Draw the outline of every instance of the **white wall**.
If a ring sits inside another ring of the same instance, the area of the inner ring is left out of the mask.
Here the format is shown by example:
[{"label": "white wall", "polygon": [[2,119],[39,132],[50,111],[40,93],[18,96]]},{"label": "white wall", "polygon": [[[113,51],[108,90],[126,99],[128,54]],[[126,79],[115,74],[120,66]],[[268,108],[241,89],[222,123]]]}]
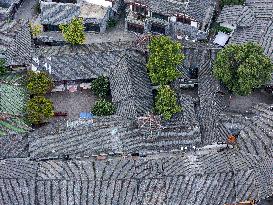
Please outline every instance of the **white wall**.
[{"label": "white wall", "polygon": [[198,23],[194,21],[191,21],[191,26],[198,28]]},{"label": "white wall", "polygon": [[104,0],[85,0],[85,1],[93,4],[100,5],[104,7],[108,7],[108,6],[112,7],[112,2]]}]

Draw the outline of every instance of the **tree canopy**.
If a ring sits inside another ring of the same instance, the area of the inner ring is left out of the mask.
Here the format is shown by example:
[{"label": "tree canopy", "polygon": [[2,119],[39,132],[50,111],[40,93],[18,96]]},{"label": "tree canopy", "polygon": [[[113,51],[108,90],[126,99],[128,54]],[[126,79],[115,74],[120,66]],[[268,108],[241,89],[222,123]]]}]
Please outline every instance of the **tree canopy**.
[{"label": "tree canopy", "polygon": [[43,95],[50,91],[53,87],[54,86],[53,81],[51,77],[48,73],[44,72],[41,72],[37,73],[32,71],[28,71],[27,78],[27,89],[29,90],[30,94],[37,95]]},{"label": "tree canopy", "polygon": [[33,37],[36,37],[41,34],[42,30],[42,25],[38,24],[36,24],[30,23],[31,32]]},{"label": "tree canopy", "polygon": [[236,94],[241,95],[247,95],[251,93],[254,88],[257,88],[263,85],[271,79],[271,75],[273,71],[273,66],[269,58],[264,55],[262,47],[257,44],[249,42],[245,44],[231,44],[227,46],[219,52],[213,66],[213,72],[214,76],[226,85],[230,90]]},{"label": "tree canopy", "polygon": [[93,81],[92,81],[91,85],[91,89],[94,93],[95,95],[99,97],[104,98],[109,94],[110,94],[110,84],[108,78],[103,76],[101,76],[99,77]]},{"label": "tree canopy", "polygon": [[147,67],[152,83],[162,85],[166,85],[168,84],[180,76],[181,76],[181,74],[177,68],[178,65],[182,63],[184,56],[181,51],[182,47],[180,43],[173,41],[168,37],[164,36],[160,36],[158,37],[153,37],[148,47],[149,49],[149,58]]},{"label": "tree canopy", "polygon": [[52,117],[53,117],[54,113],[54,109],[53,104],[50,100],[42,96],[35,96],[27,102],[27,109],[26,107],[27,113],[27,117],[30,123],[36,125],[46,121],[47,120]]},{"label": "tree canopy", "polygon": [[96,102],[94,106],[91,111],[92,111],[92,113],[98,116],[106,116],[114,114],[116,110],[113,104],[110,102],[104,99],[103,99],[96,101]]},{"label": "tree canopy", "polygon": [[59,27],[61,30],[66,41],[67,41],[73,45],[77,45],[85,43],[84,42],[86,37],[84,32],[85,28],[84,26],[83,19],[81,18],[73,18],[71,22],[67,24],[61,24]]},{"label": "tree canopy", "polygon": [[167,85],[163,86],[160,86],[158,93],[155,100],[155,110],[158,114],[162,114],[163,118],[166,120],[170,120],[173,115],[178,112],[182,111],[182,108],[178,105],[177,100],[176,93]]}]

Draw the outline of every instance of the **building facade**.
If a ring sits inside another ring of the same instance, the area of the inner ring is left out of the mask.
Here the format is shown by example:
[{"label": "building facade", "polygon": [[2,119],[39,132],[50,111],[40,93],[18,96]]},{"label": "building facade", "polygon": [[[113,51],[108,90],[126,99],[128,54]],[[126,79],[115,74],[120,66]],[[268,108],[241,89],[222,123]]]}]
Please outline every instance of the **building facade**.
[{"label": "building facade", "polygon": [[157,33],[161,34],[168,35],[179,38],[187,38],[195,40],[206,38],[206,34],[208,30],[211,20],[215,6],[215,0],[207,0],[203,1],[197,0],[184,0],[180,1],[176,0],[172,1],[166,0],[162,0],[158,1],[154,0],[125,0],[127,7],[127,13],[125,27],[126,30],[138,33]]},{"label": "building facade", "polygon": [[87,31],[101,32],[102,33],[106,31],[109,20],[115,18],[120,11],[120,7],[122,6],[122,0],[115,0],[111,1],[101,0],[96,1],[92,0],[46,0],[40,2],[41,13],[40,17],[43,27],[44,31],[59,31],[59,25],[62,24],[68,23],[75,17],[80,17],[84,19],[85,29]]}]

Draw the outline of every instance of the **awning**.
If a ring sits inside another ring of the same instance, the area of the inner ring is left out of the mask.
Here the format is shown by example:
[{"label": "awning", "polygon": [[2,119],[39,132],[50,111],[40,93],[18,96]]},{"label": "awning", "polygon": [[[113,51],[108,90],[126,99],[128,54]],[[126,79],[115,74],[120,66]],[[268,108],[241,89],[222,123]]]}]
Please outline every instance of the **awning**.
[{"label": "awning", "polygon": [[230,36],[222,32],[218,32],[218,34],[216,36],[214,41],[213,41],[214,43],[219,45],[221,46],[225,46],[227,42],[230,37]]},{"label": "awning", "polygon": [[81,112],[83,113],[80,113],[80,119],[93,119],[93,117],[94,117],[92,113],[85,112]]}]

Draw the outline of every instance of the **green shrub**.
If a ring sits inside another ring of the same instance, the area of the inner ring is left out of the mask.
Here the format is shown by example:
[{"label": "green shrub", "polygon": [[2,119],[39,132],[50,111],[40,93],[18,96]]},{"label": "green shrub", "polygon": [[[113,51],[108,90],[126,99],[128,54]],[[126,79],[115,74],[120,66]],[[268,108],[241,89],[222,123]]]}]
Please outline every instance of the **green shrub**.
[{"label": "green shrub", "polygon": [[106,116],[111,115],[115,113],[115,109],[114,105],[110,102],[104,99],[100,99],[102,100],[97,101],[91,111],[92,111],[93,114],[99,116]]},{"label": "green shrub", "polygon": [[28,89],[30,94],[35,95],[43,95],[50,91],[53,87],[54,86],[53,81],[51,77],[48,73],[44,72],[40,72],[38,73],[31,71],[30,70],[27,74],[27,89]]},{"label": "green shrub", "polygon": [[59,27],[61,30],[63,34],[65,40],[73,45],[79,45],[84,43],[86,37],[84,32],[85,28],[84,26],[83,19],[81,18],[73,18],[71,22],[67,24],[61,24]]},{"label": "green shrub", "polygon": [[103,76],[101,76],[99,77],[93,81],[92,81],[91,85],[91,89],[94,93],[95,95],[99,97],[104,98],[108,95],[110,94],[110,84],[108,78]]},{"label": "green shrub", "polygon": [[33,37],[36,37],[41,34],[42,30],[43,27],[41,26],[43,25],[30,23],[31,32]]},{"label": "green shrub", "polygon": [[215,26],[214,29],[214,30],[216,33],[221,32],[228,34],[230,34],[232,31],[232,29],[226,27],[220,26],[219,24]]},{"label": "green shrub", "polygon": [[5,60],[4,59],[0,59],[0,75],[4,75],[7,71],[6,67],[5,66]]},{"label": "green shrub", "polygon": [[181,111],[183,109],[177,104],[177,100],[176,93],[170,88],[171,87],[166,85],[164,86],[160,86],[159,90],[155,100],[155,110],[157,113],[162,115],[165,120],[170,120],[172,116],[176,113]]},{"label": "green shrub", "polygon": [[112,28],[116,26],[117,24],[117,20],[113,19],[109,19],[107,23],[108,28]]},{"label": "green shrub", "polygon": [[40,124],[46,121],[52,117],[54,116],[54,110],[53,103],[48,99],[42,96],[35,96],[34,98],[30,99],[27,103],[27,109],[26,107],[27,113],[27,118],[30,123],[36,125]]},{"label": "green shrub", "polygon": [[222,9],[225,5],[243,5],[245,2],[245,0],[220,0],[220,5]]}]

